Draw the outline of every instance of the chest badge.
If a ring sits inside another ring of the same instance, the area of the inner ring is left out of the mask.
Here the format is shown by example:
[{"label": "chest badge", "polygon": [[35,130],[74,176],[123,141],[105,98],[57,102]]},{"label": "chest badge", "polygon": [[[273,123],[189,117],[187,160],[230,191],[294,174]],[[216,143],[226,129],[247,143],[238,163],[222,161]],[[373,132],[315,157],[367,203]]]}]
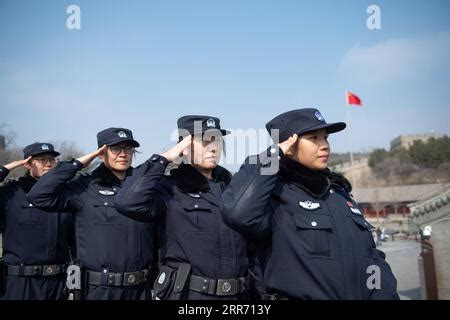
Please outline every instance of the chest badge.
[{"label": "chest badge", "polygon": [[299,205],[303,208],[307,210],[314,210],[320,208],[320,203],[315,203],[308,200],[303,202],[301,201],[299,201]]},{"label": "chest badge", "polygon": [[115,194],[115,192],[114,191],[106,190],[99,190],[99,193],[106,196],[111,196]]},{"label": "chest badge", "polygon": [[200,198],[201,197],[200,194],[196,193],[187,193],[188,195],[194,198]]}]

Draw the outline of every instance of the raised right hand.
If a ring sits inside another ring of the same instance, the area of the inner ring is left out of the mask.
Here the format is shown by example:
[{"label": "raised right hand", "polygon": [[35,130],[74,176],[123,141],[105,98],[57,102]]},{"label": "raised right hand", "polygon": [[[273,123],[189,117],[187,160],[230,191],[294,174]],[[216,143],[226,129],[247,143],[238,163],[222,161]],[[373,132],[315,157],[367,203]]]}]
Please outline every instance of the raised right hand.
[{"label": "raised right hand", "polygon": [[184,138],[184,139],[167,151],[161,154],[164,158],[166,158],[169,162],[173,162],[181,156],[186,155],[191,145],[192,139],[192,137],[193,136],[189,135]]},{"label": "raised right hand", "polygon": [[298,135],[296,134],[294,134],[286,140],[278,144],[279,148],[283,151],[283,153],[286,157],[291,158],[293,157],[296,149],[296,144],[298,140]]},{"label": "raised right hand", "polygon": [[5,165],[4,167],[11,171],[18,167],[22,166],[26,163],[30,161],[32,158],[32,156],[31,156],[27,158],[28,159],[14,161],[10,163]]},{"label": "raised right hand", "polygon": [[77,159],[79,161],[83,164],[84,167],[86,167],[97,157],[104,154],[108,146],[104,145],[102,147],[97,150],[87,154]]}]

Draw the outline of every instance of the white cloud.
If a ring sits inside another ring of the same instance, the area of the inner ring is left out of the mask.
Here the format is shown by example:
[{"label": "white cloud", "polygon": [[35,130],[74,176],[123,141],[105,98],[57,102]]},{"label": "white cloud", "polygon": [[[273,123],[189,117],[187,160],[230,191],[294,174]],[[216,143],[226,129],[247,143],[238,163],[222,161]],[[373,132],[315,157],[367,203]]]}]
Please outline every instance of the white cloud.
[{"label": "white cloud", "polygon": [[450,69],[450,63],[448,58],[450,55],[450,32],[442,32],[436,34],[413,38],[403,38],[386,40],[369,47],[355,46],[345,53],[339,67],[339,73],[347,80],[369,84],[389,83],[405,79],[417,78],[422,80],[435,72],[443,69],[447,70]]}]

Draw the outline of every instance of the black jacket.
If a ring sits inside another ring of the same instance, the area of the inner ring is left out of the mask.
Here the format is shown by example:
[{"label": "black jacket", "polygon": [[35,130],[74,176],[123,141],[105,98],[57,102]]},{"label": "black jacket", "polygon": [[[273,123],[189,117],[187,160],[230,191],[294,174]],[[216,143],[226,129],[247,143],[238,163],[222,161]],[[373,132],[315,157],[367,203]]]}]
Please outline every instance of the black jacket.
[{"label": "black jacket", "polygon": [[[313,171],[281,155],[279,172],[271,175],[261,175],[261,169],[273,165],[275,157],[268,158],[264,152],[265,157],[250,157],[234,177],[223,195],[224,206],[223,217],[226,223],[251,239],[257,240],[264,249],[261,259],[263,265],[265,285],[268,293],[275,293],[292,298],[303,299],[399,299],[396,290],[396,280],[382,252],[376,249],[371,232],[372,226],[366,221],[351,194],[351,185],[344,177],[327,170],[321,172]],[[381,283],[369,277],[374,274],[373,265],[379,272]]]},{"label": "black jacket", "polygon": [[[26,194],[36,182],[34,178],[27,174],[17,180],[11,180],[4,183],[0,188],[0,211],[1,231],[3,239],[3,257],[6,264],[11,265],[60,265],[69,263],[69,247],[73,245],[73,229],[72,216],[68,214],[61,214],[57,212],[48,212],[34,206],[26,200]],[[48,284],[45,278],[39,277],[30,278],[26,281],[15,276],[7,277],[7,288],[4,299],[61,299],[64,280],[64,276],[57,281],[51,280],[52,284]],[[0,167],[0,182],[4,181],[9,172],[5,167]]]},{"label": "black jacket", "polygon": [[[227,170],[219,166],[213,170],[213,181],[209,181],[206,177],[193,167],[189,165],[182,165],[177,169],[172,170],[169,177],[164,175],[168,161],[159,155],[155,155],[136,169],[132,176],[126,179],[124,187],[115,200],[116,206],[120,212],[128,216],[141,221],[159,221],[161,236],[161,262],[176,269],[181,262],[191,263],[192,269],[192,274],[213,279],[237,278],[246,275],[248,270],[247,245],[243,237],[223,223],[221,215],[222,207],[221,193],[230,180],[231,176]],[[195,296],[199,299],[208,298],[201,296]],[[194,296],[190,295],[189,300]]]},{"label": "black jacket", "polygon": [[[80,264],[91,271],[100,272],[106,269],[110,272],[119,273],[132,272],[149,268],[153,263],[155,254],[154,245],[154,226],[149,223],[139,223],[125,217],[117,212],[113,203],[117,193],[122,187],[121,181],[117,178],[102,164],[90,174],[81,174],[75,178],[76,172],[82,168],[82,164],[76,160],[60,162],[58,166],[41,178],[31,190],[27,196],[30,202],[41,208],[73,212],[75,219],[75,232],[77,259]],[[127,288],[117,287],[106,287],[96,292],[96,288],[91,288],[87,299],[138,299],[143,297],[141,288],[137,289],[132,286]],[[145,294],[149,296],[149,285]],[[131,167],[128,174],[132,172]]]},{"label": "black jacket", "polygon": [[[17,181],[11,180],[0,187],[0,216],[2,228],[3,242],[3,256],[6,263],[15,265],[23,263],[27,265],[40,264],[60,264],[69,262],[69,252],[68,248],[71,244],[72,234],[72,217],[67,214],[60,215],[56,212],[47,212],[35,207],[25,198],[26,194],[36,182],[28,173]],[[0,182],[4,180],[6,175],[0,178]]]}]

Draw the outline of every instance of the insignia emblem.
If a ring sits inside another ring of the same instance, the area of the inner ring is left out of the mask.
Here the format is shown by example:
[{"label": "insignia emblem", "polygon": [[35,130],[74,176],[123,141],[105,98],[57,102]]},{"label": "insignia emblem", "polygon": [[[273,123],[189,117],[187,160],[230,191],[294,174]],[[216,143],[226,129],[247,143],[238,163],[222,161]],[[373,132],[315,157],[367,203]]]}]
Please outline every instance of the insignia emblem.
[{"label": "insignia emblem", "polygon": [[158,279],[158,283],[161,284],[163,284],[165,280],[166,276],[165,272],[162,272],[159,277]]},{"label": "insignia emblem", "polygon": [[208,127],[212,127],[215,128],[216,126],[215,120],[213,118],[209,118],[206,123],[207,128]]},{"label": "insignia emblem", "polygon": [[320,208],[320,203],[314,203],[308,200],[303,202],[301,201],[299,201],[299,205],[303,208],[309,210],[314,210]]},{"label": "insignia emblem", "polygon": [[200,198],[201,197],[200,194],[194,193],[187,193],[188,195],[194,198]]},{"label": "insignia emblem", "polygon": [[350,209],[352,212],[353,213],[358,215],[362,215],[361,211],[360,210],[356,208],[350,207]]},{"label": "insignia emblem", "polygon": [[131,274],[129,275],[128,276],[128,283],[134,283],[136,280],[136,276],[132,274]]},{"label": "insignia emblem", "polygon": [[227,281],[223,283],[222,287],[222,291],[226,293],[228,293],[231,289],[231,284]]},{"label": "insignia emblem", "polygon": [[44,143],[41,147],[42,150],[49,150],[49,146],[45,144]]},{"label": "insignia emblem", "polygon": [[118,134],[119,137],[122,138],[127,138],[127,136],[125,132],[124,131],[120,131]]},{"label": "insignia emblem", "polygon": [[106,196],[110,196],[115,194],[115,192],[108,190],[99,190],[99,193]]},{"label": "insignia emblem", "polygon": [[314,114],[316,118],[320,121],[325,121],[325,120],[319,111],[316,111]]}]

